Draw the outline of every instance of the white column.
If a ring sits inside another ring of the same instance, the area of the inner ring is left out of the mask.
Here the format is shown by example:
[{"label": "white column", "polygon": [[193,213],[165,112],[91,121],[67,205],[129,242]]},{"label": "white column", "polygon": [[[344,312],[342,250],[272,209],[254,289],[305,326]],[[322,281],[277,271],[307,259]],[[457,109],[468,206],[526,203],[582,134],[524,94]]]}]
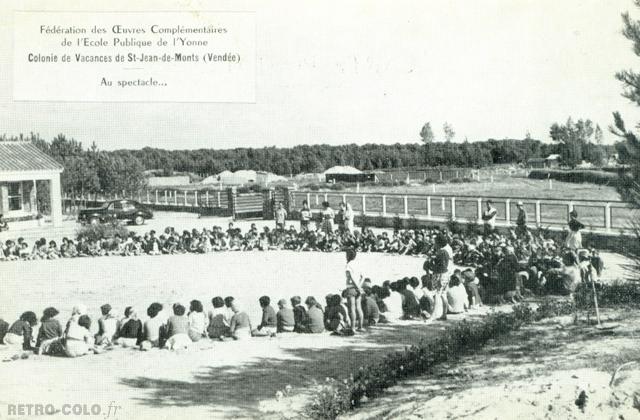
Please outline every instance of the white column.
[{"label": "white column", "polygon": [[366,213],[366,195],[363,194],[361,198],[362,202],[361,208],[362,206],[362,212],[363,214]]},{"label": "white column", "polygon": [[477,201],[477,217],[478,223],[482,223],[482,198],[478,198]]},{"label": "white column", "polygon": [[506,199],[505,202],[505,212],[506,224],[508,227],[511,223],[510,208],[510,199]]},{"label": "white column", "polygon": [[541,203],[538,199],[535,204],[535,214],[536,226],[540,227],[541,225]]},{"label": "white column", "polygon": [[382,195],[382,212],[383,216],[386,216],[387,211],[386,210],[386,195]]},{"label": "white column", "polygon": [[408,217],[408,197],[406,196],[404,196],[403,199],[404,213],[405,217]]},{"label": "white column", "polygon": [[455,205],[456,207],[455,198],[456,197],[451,197],[451,216],[454,221],[456,218],[456,210]]},{"label": "white column", "polygon": [[431,204],[431,196],[427,196],[427,217],[430,218],[432,217]]},{"label": "white column", "polygon": [[194,191],[194,206],[198,206],[198,191],[196,191],[198,190]]},{"label": "white column", "polygon": [[159,203],[158,198],[158,190],[155,190],[155,203],[157,204]]},{"label": "white column", "polygon": [[611,205],[610,203],[606,203],[605,208],[605,227],[607,231],[610,231],[611,229],[612,224],[611,221]]},{"label": "white column", "polygon": [[61,225],[62,221],[62,200],[60,179],[60,175],[56,173],[50,180],[50,199],[51,215],[51,219],[53,226],[57,226]]}]

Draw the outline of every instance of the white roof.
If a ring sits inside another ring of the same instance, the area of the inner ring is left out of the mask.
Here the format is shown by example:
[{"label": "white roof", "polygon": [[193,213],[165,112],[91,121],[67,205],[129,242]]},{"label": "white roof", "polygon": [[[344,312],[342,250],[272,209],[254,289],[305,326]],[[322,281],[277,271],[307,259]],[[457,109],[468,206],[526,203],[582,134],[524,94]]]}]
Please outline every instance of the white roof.
[{"label": "white roof", "polygon": [[558,154],[551,154],[545,159],[551,160],[560,159],[560,155]]},{"label": "white roof", "polygon": [[360,174],[363,172],[351,166],[335,166],[328,169],[324,172],[325,176],[327,174]]}]

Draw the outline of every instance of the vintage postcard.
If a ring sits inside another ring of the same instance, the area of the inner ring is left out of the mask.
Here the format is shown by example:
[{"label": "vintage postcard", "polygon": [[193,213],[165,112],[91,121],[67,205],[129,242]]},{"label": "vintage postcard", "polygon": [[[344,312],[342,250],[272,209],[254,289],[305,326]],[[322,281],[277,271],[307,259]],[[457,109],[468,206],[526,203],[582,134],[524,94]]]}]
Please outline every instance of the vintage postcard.
[{"label": "vintage postcard", "polygon": [[640,419],[640,216],[640,0],[564,0],[409,0],[299,1],[216,0],[4,0],[0,8],[0,419],[348,419]]}]

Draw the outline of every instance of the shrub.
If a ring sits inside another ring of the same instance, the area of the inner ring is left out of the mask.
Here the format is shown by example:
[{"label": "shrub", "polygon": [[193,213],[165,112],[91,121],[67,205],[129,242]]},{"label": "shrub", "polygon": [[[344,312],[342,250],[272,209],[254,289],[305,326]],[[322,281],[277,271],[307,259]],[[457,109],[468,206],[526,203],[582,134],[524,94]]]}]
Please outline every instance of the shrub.
[{"label": "shrub", "polygon": [[312,191],[318,191],[320,190],[320,186],[316,184],[313,184],[309,186],[309,189]]},{"label": "shrub", "polygon": [[462,178],[463,182],[468,183],[475,182],[473,181],[475,180],[470,177],[464,177]]},{"label": "shrub", "polygon": [[601,185],[607,185],[618,186],[620,183],[620,178],[617,173],[613,173],[609,172],[592,170],[565,170],[543,169],[530,170],[528,177],[532,179],[546,179],[551,178],[559,181],[575,183],[591,183]]},{"label": "shrub", "polygon": [[461,178],[453,178],[448,181],[451,183],[462,183],[463,181],[463,179]]},{"label": "shrub", "polygon": [[78,239],[83,238],[87,240],[100,240],[106,238],[113,238],[117,234],[121,237],[126,238],[128,235],[128,229],[119,222],[111,222],[111,223],[88,225],[78,228],[76,232],[76,236]]},{"label": "shrub", "polygon": [[432,184],[436,182],[433,178],[428,177],[426,178],[425,178],[423,182],[426,184]]},{"label": "shrub", "polygon": [[330,189],[335,191],[339,191],[344,190],[345,186],[343,183],[337,182],[339,183],[335,183],[331,185],[330,184]]},{"label": "shrub", "polygon": [[441,335],[430,341],[421,340],[417,345],[407,347],[404,351],[389,353],[381,362],[360,367],[349,379],[342,382],[328,379],[326,384],[318,390],[306,410],[311,418],[334,419],[346,412],[359,406],[364,397],[371,398],[379,395],[386,389],[394,385],[403,378],[427,373],[433,366],[451,359],[464,352],[479,348],[489,340],[500,334],[504,334],[517,329],[526,324],[551,316],[570,314],[574,311],[570,301],[546,299],[535,311],[527,304],[514,305],[512,313],[497,312],[488,314],[481,322],[471,322],[464,320],[446,329]]}]

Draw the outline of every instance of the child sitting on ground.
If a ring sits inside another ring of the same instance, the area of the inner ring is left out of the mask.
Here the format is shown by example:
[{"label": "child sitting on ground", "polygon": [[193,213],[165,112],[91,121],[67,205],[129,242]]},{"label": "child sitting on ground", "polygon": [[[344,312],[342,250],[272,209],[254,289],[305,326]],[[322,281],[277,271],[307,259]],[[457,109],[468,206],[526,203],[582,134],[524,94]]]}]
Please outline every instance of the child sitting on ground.
[{"label": "child sitting on ground", "polygon": [[259,303],[262,309],[262,319],[260,325],[256,329],[251,332],[254,337],[271,337],[276,335],[277,327],[277,317],[274,309],[270,304],[270,298],[267,296],[263,296],[259,298]]},{"label": "child sitting on ground", "polygon": [[290,299],[294,315],[294,332],[300,333],[304,332],[304,325],[306,317],[306,308],[302,305],[301,296],[295,296]]},{"label": "child sitting on ground", "polygon": [[230,333],[232,338],[236,340],[243,340],[247,338],[251,337],[252,330],[250,320],[246,312],[242,311],[240,306],[238,302],[234,300],[231,305],[231,308],[234,314],[231,319],[230,324]]},{"label": "child sitting on ground", "polygon": [[186,310],[185,307],[178,303],[173,305],[174,316],[169,317],[167,321],[164,334],[166,342],[164,343],[164,347],[171,350],[182,349],[188,348],[192,342],[188,334],[189,328],[189,320],[185,314]]},{"label": "child sitting on ground", "polygon": [[116,343],[124,347],[134,347],[140,345],[143,339],[143,331],[142,322],[138,319],[137,312],[133,307],[127,307],[124,313],[125,317],[121,322],[121,326],[118,332],[118,338],[116,339]]},{"label": "child sitting on ground", "polygon": [[98,321],[98,332],[95,336],[95,345],[108,345],[112,344],[120,328],[120,322],[111,313],[112,309],[110,304],[105,304],[100,307],[102,315]]},{"label": "child sitting on ground", "polygon": [[225,306],[225,302],[222,297],[218,296],[212,299],[213,310],[209,312],[209,317],[208,334],[211,339],[223,339],[230,336],[230,332],[229,328],[230,324],[230,317],[228,317],[228,312]]},{"label": "child sitting on ground", "polygon": [[295,319],[293,309],[289,307],[285,299],[279,299],[278,304],[279,310],[276,315],[277,321],[277,332],[280,333],[289,332],[293,332],[295,327]]},{"label": "child sitting on ground", "polygon": [[190,310],[188,315],[189,323],[189,329],[188,334],[190,339],[194,342],[198,341],[202,338],[207,336],[208,319],[204,313],[203,304],[198,300],[192,300],[190,303]]},{"label": "child sitting on ground", "polygon": [[27,311],[22,314],[19,319],[10,326],[4,338],[4,344],[27,351],[28,350],[33,350],[33,345],[32,341],[33,337],[33,329],[37,324],[37,317],[35,313],[31,311]]},{"label": "child sitting on ground", "polygon": [[141,350],[148,350],[154,347],[160,347],[160,334],[162,326],[162,321],[158,315],[164,307],[160,303],[154,302],[148,307],[147,312],[149,319],[143,324],[144,340],[141,344]]},{"label": "child sitting on ground", "polygon": [[60,313],[57,309],[52,307],[48,307],[43,311],[43,315],[41,319],[41,323],[36,340],[36,347],[41,354],[47,354],[49,347],[53,341],[61,339],[63,332],[60,322],[55,317]]}]

